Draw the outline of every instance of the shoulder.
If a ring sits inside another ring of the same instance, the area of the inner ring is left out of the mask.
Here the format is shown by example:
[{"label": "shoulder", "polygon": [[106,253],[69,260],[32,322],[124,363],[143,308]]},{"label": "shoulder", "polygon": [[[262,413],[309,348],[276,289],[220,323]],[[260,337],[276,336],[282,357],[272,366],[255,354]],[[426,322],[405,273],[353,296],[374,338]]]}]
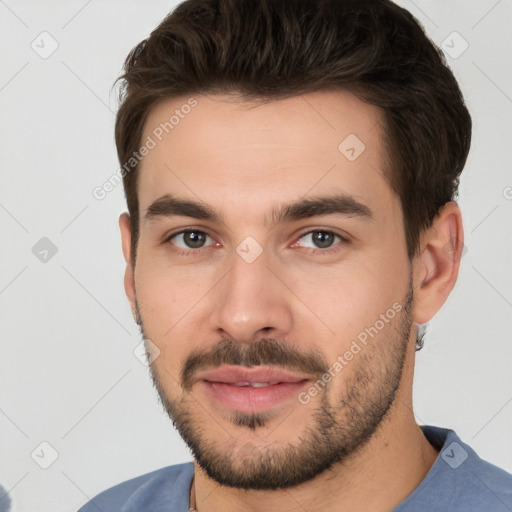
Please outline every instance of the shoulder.
[{"label": "shoulder", "polygon": [[510,512],[512,508],[512,475],[492,464],[480,458],[472,448],[461,440],[453,430],[444,429],[433,427],[422,427],[423,432],[432,445],[439,450],[438,458],[421,484],[394,512],[401,512],[412,511],[425,506],[429,511],[474,512]]},{"label": "shoulder", "polygon": [[[462,471],[457,480],[464,479],[465,483],[461,486],[460,501],[467,504],[464,510],[487,510],[490,512],[509,512],[512,508],[512,475],[500,468],[482,459],[468,446],[461,442],[462,447],[468,452],[467,464],[463,462],[460,467]],[[444,458],[451,456],[450,446],[447,446]]]},{"label": "shoulder", "polygon": [[164,510],[188,510],[189,490],[194,472],[194,466],[192,462],[170,466],[139,476],[116,485],[100,493],[81,508],[78,512],[96,512],[100,510],[104,512],[130,512],[138,510],[151,510],[155,512],[165,505],[166,507],[173,506]]}]

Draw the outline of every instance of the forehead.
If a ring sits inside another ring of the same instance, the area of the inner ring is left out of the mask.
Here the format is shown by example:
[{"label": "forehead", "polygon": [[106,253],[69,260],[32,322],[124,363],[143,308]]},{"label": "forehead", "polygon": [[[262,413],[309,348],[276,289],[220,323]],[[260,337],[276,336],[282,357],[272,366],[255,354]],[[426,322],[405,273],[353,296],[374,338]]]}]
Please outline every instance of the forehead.
[{"label": "forehead", "polygon": [[161,102],[151,111],[145,124],[141,143],[151,147],[139,165],[138,194],[142,216],[153,201],[168,193],[197,200],[242,215],[248,210],[255,211],[298,198],[335,192],[384,205],[395,199],[384,176],[386,158],[383,115],[380,109],[360,100],[347,91],[323,91],[265,103],[243,101],[232,95],[206,95],[184,96]]}]

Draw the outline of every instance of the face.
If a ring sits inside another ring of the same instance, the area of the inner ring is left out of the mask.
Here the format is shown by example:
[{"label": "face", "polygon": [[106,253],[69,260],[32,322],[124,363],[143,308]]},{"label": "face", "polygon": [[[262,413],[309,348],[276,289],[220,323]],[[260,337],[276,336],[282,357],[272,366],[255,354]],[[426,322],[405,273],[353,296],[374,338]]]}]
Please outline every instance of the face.
[{"label": "face", "polygon": [[[400,204],[385,179],[384,129],[380,112],[348,92],[318,92],[265,104],[253,104],[218,95],[175,99],[160,104],[149,114],[142,140],[155,142],[141,162],[138,185],[140,231],[135,268],[127,269],[127,292],[140,320],[143,336],[160,351],[151,366],[153,379],[164,406],[204,472],[223,485],[251,489],[284,488],[302,483],[360,450],[392,415],[395,396],[403,385],[402,370],[414,343],[411,336],[412,285]],[[129,228],[123,230],[125,248],[129,246]]]}]

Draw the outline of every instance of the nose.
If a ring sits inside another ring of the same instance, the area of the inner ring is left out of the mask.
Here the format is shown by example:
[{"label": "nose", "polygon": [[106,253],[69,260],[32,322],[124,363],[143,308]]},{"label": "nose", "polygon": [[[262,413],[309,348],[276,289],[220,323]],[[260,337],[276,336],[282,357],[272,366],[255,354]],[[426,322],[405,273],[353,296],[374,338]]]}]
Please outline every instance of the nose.
[{"label": "nose", "polygon": [[235,252],[232,258],[232,265],[230,270],[215,290],[212,303],[212,312],[210,318],[210,327],[223,337],[231,338],[239,342],[249,342],[263,336],[282,337],[292,330],[293,320],[291,309],[292,299],[291,292],[276,275],[279,275],[279,269],[270,267],[268,259],[264,251],[253,263],[248,263]]}]

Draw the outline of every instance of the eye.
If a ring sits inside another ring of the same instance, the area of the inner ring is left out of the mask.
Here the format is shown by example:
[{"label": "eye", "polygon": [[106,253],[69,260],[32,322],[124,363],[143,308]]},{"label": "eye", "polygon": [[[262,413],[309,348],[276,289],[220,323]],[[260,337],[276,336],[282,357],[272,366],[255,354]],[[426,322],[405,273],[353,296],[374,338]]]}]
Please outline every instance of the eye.
[{"label": "eye", "polygon": [[[300,246],[301,247],[308,247],[312,249],[315,254],[317,252],[322,253],[329,252],[332,250],[337,250],[336,246],[333,247],[336,241],[343,243],[348,243],[347,239],[331,231],[325,230],[314,230],[302,235],[292,247]],[[341,245],[339,243],[335,245]]]},{"label": "eye", "polygon": [[188,230],[184,230],[180,232],[174,234],[167,238],[166,242],[170,242],[177,247],[186,251],[195,250],[201,249],[207,245],[212,245],[212,243],[206,245],[206,241],[214,242],[212,238],[206,233],[199,230],[192,229]]}]

